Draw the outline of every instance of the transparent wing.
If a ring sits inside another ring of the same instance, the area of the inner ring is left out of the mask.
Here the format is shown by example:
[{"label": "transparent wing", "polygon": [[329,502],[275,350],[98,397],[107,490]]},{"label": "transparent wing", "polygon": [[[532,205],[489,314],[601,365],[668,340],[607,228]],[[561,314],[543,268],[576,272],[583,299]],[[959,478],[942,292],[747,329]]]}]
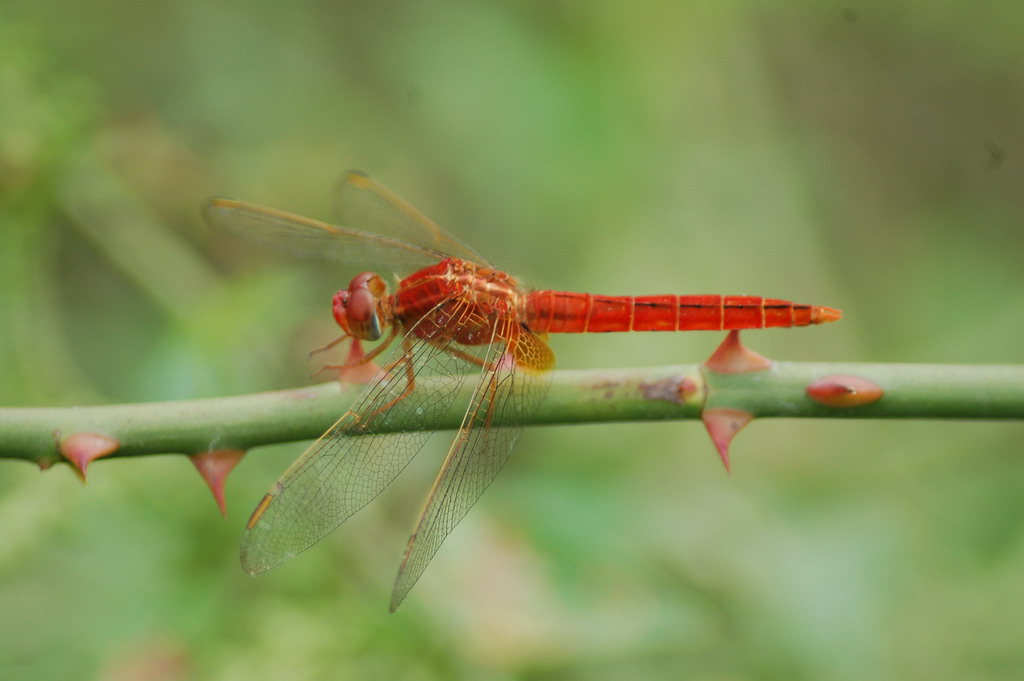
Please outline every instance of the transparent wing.
[{"label": "transparent wing", "polygon": [[335,215],[341,225],[382,234],[433,252],[439,252],[482,265],[490,264],[477,251],[443,229],[407,202],[360,171],[348,171],[336,189]]},{"label": "transparent wing", "polygon": [[[452,340],[441,336],[423,339],[416,337],[415,327],[393,352],[376,378],[370,383],[352,408],[292,465],[255,508],[242,540],[241,561],[245,570],[254,575],[270,569],[312,546],[378,495],[388,486],[415,456],[432,433],[429,429],[450,407],[467,375],[468,363],[451,352]],[[401,432],[371,435],[363,434],[384,426]],[[415,388],[406,395],[410,373],[415,376]],[[465,306],[454,309],[455,322],[459,321],[457,312]],[[457,350],[464,355],[469,351],[460,345]]]},{"label": "transparent wing", "polygon": [[521,433],[526,420],[542,402],[549,386],[554,357],[546,343],[527,329],[510,323],[506,328],[507,344],[495,337],[485,360],[487,366],[476,389],[462,425],[434,484],[408,546],[394,586],[390,610],[395,611],[418,580],[443,541],[476,502],[504,465]]},{"label": "transparent wing", "polygon": [[387,268],[396,273],[407,273],[437,262],[445,257],[445,253],[436,251],[395,238],[347,227],[341,227],[275,209],[230,199],[214,198],[205,203],[202,213],[207,223],[213,227],[295,255],[328,259],[363,269],[376,267]]}]

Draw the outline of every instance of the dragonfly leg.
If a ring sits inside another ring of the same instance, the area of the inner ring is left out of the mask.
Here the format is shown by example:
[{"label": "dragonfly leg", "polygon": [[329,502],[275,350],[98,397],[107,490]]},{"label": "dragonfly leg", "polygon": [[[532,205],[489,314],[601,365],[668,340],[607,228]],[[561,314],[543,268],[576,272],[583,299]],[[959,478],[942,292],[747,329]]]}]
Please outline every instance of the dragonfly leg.
[{"label": "dragonfly leg", "polygon": [[[398,326],[393,326],[387,337],[368,353],[363,353],[359,339],[346,335],[333,341],[327,345],[312,351],[311,355],[331,348],[343,341],[349,339],[353,342],[345,361],[339,364],[329,363],[323,365],[310,376],[315,377],[326,371],[339,371],[341,381],[349,380],[360,383],[368,382],[376,372],[376,368],[372,363],[375,358],[388,348],[398,333]],[[370,367],[370,372],[352,372],[353,368]]]},{"label": "dragonfly leg", "polygon": [[515,339],[519,337],[513,334],[508,334],[509,341],[504,353],[499,358],[496,362],[489,363],[483,360],[478,357],[450,345],[444,348],[446,352],[467,362],[481,367],[489,371],[494,371],[496,367],[501,366],[507,362],[514,362],[515,353],[512,349]]},{"label": "dragonfly leg", "polygon": [[347,367],[355,366],[371,362],[380,354],[389,347],[392,342],[397,335],[399,330],[397,323],[392,328],[387,337],[382,341],[372,350],[356,361],[351,361],[347,360],[342,366]]},{"label": "dragonfly leg", "polygon": [[344,341],[352,338],[352,335],[346,333],[324,345],[310,350],[307,355],[307,359],[311,359],[315,355],[328,351]]},{"label": "dragonfly leg", "polygon": [[406,385],[401,394],[396,397],[374,411],[371,417],[384,413],[396,404],[410,395],[415,388],[415,373],[412,361],[412,346],[408,339],[403,339],[402,343],[405,351],[397,361],[385,368],[385,372],[389,372],[396,368],[400,365],[404,365],[404,369],[406,376]]}]

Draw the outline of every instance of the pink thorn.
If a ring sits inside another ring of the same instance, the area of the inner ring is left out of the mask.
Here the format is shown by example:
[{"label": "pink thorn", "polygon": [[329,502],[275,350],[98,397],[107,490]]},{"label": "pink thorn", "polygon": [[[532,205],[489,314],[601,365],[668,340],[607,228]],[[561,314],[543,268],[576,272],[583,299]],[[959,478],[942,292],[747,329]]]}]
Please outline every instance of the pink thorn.
[{"label": "pink thorn", "polygon": [[733,330],[708,359],[704,364],[708,369],[717,373],[730,374],[745,373],[768,370],[772,365],[772,361],[747,348],[741,343],[738,330]]},{"label": "pink thorn", "polygon": [[727,471],[731,471],[729,455],[729,447],[736,434],[755,417],[752,413],[732,408],[723,407],[704,409],[702,416],[703,422],[718,452]]},{"label": "pink thorn", "polygon": [[849,374],[830,374],[815,381],[806,387],[806,394],[812,399],[827,406],[839,408],[859,407],[875,402],[883,396],[884,390],[876,383],[863,377]]},{"label": "pink thorn", "polygon": [[338,380],[342,382],[362,384],[369,383],[379,371],[379,367],[374,361],[364,361],[366,353],[359,338],[353,338],[348,355],[343,365],[338,367]]},{"label": "pink thorn", "polygon": [[120,446],[119,440],[99,433],[75,433],[59,441],[59,448],[61,453],[75,468],[84,483],[86,479],[86,469],[92,461],[115,452]]},{"label": "pink thorn", "polygon": [[224,518],[227,519],[226,505],[224,495],[225,482],[229,474],[245,454],[245,450],[235,449],[219,449],[206,451],[188,456],[209,487]]}]

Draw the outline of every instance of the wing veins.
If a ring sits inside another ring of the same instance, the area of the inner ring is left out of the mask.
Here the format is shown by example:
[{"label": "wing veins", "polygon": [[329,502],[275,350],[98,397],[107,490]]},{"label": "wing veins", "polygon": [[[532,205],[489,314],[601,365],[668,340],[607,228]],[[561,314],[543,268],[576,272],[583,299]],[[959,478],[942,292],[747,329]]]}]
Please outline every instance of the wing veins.
[{"label": "wing veins", "polygon": [[[393,590],[391,610],[395,610],[418,580],[443,541],[489,486],[508,458],[509,452],[521,433],[525,415],[540,403],[547,385],[546,374],[536,374],[504,368],[499,360],[503,353],[515,353],[514,340],[506,344],[494,336],[487,352],[489,370],[485,371],[477,385],[459,431],[432,486],[407,547]],[[492,419],[498,413],[509,420],[493,427]],[[507,405],[514,403],[519,398],[518,409],[507,409]],[[485,423],[479,423],[482,412]]]},{"label": "wing veins", "polygon": [[[411,360],[421,369],[417,377],[422,378],[425,368],[439,370],[444,385],[429,394],[417,389],[385,413],[373,414],[389,397],[401,391],[405,370],[395,371],[368,386],[354,406],[300,456],[270,490],[271,501],[262,506],[262,513],[243,537],[242,558],[247,571],[254,574],[267,570],[313,545],[379,495],[420,451],[431,433],[425,426],[449,409],[469,373],[453,371],[452,366],[469,367],[474,366],[447,351],[455,340],[447,336],[426,340],[415,337],[415,325],[402,340],[414,339]],[[375,435],[354,432],[357,423],[363,431],[387,418],[402,418],[409,429],[394,433]],[[387,458],[375,459],[382,449],[370,440],[378,437],[390,438]],[[388,366],[410,351],[401,345],[389,355]]]}]

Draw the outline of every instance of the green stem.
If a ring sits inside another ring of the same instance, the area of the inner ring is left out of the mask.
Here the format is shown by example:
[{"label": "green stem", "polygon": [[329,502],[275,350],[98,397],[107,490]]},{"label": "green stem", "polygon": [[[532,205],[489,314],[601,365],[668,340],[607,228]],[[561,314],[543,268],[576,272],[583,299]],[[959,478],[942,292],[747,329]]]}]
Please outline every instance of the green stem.
[{"label": "green stem", "polygon": [[[855,418],[1024,419],[1024,366],[804,363],[779,361],[766,371],[736,374],[715,373],[698,364],[629,370],[556,371],[547,401],[529,420],[532,425],[701,418],[703,407],[732,407],[763,417]],[[224,398],[87,407],[47,408],[0,408],[0,458],[23,459],[45,465],[61,460],[57,443],[73,433],[100,433],[117,439],[121,447],[111,456],[132,456],[167,453],[190,453],[229,448],[247,449],[262,445],[316,438],[330,427],[358,395],[362,387],[332,382],[305,388]],[[828,374],[854,374],[872,380],[885,390],[878,402],[854,408],[829,408],[806,397],[806,385]],[[441,430],[457,428],[462,416],[455,407],[431,427]],[[430,380],[423,380],[417,389],[430,390]],[[465,406],[471,386],[466,387],[465,399],[455,402]]]},{"label": "green stem", "polygon": [[[1024,419],[1024,366],[1000,365],[864,364],[776,362],[769,371],[746,374],[708,374],[709,398],[706,406],[727,406],[745,410],[759,417],[947,419]],[[885,392],[879,401],[858,407],[844,409],[825,406],[807,398],[805,391],[808,384],[828,374],[853,374],[877,383]]]}]

